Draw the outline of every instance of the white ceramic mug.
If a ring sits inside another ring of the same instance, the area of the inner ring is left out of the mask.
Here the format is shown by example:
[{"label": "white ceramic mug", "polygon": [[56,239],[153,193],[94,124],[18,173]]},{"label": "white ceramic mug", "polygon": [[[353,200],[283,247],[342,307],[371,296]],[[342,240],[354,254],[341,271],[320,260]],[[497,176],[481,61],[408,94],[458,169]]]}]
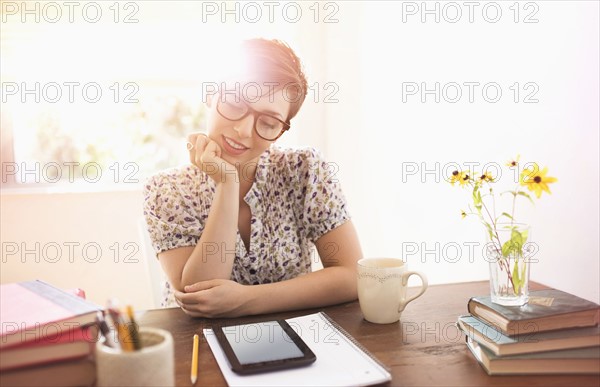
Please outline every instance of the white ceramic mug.
[{"label": "white ceramic mug", "polygon": [[[393,323],[399,321],[402,312],[409,303],[423,294],[428,286],[427,278],[423,273],[415,271],[408,271],[406,266],[401,259],[393,258],[365,258],[358,261],[358,292],[360,308],[366,320],[375,323],[384,324]],[[420,291],[407,299],[407,285],[410,275],[416,275],[421,278],[422,284]]]},{"label": "white ceramic mug", "polygon": [[134,351],[123,351],[107,346],[104,340],[96,342],[96,356],[97,386],[174,386],[174,347],[172,335],[167,331],[161,329],[142,327],[139,332],[142,349]]}]

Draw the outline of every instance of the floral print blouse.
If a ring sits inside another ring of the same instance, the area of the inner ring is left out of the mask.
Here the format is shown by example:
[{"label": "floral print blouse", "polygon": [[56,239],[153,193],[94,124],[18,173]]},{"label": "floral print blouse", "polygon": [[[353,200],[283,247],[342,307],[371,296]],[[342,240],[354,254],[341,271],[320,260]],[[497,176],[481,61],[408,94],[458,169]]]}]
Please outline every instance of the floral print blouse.
[{"label": "floral print blouse", "polygon": [[[314,242],[324,234],[350,219],[345,199],[335,175],[336,168],[326,162],[318,151],[312,148],[290,149],[273,145],[259,157],[254,182],[244,199],[251,209],[251,225],[249,251],[245,245],[238,230],[231,280],[244,284],[262,284],[287,280],[311,271],[311,253]],[[144,188],[144,214],[153,246],[157,254],[175,248],[196,245],[204,229],[215,191],[215,181],[191,164],[161,172],[149,178]],[[165,282],[163,306],[176,306],[169,284]]]}]

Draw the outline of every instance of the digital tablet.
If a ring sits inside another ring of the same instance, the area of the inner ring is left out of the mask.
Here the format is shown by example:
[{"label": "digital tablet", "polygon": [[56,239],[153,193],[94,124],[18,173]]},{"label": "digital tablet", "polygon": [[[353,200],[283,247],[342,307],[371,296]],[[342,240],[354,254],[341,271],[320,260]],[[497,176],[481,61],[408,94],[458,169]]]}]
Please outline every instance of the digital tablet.
[{"label": "digital tablet", "polygon": [[279,320],[239,325],[214,327],[214,332],[220,345],[229,361],[233,371],[239,374],[250,374],[308,365],[316,361],[316,356],[285,320]]}]

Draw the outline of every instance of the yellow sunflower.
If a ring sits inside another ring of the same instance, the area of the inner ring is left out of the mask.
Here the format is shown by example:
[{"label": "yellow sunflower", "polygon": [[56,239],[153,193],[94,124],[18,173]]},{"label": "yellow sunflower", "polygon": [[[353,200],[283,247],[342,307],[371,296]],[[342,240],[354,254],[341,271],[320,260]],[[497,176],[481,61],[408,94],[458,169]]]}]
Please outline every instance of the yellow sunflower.
[{"label": "yellow sunflower", "polygon": [[470,180],[470,175],[468,171],[464,171],[458,172],[460,171],[455,170],[450,178],[450,182],[453,186],[455,184],[454,183],[458,182],[460,186],[464,186],[468,184]]},{"label": "yellow sunflower", "polygon": [[505,165],[512,168],[517,167],[517,166],[519,162],[520,156],[520,154],[518,154],[516,158],[508,161]]},{"label": "yellow sunflower", "polygon": [[491,172],[485,172],[479,177],[479,181],[483,183],[484,182],[493,182],[494,180],[493,176],[492,176]]},{"label": "yellow sunflower", "polygon": [[551,193],[548,187],[548,184],[556,182],[558,178],[546,176],[548,168],[546,167],[540,171],[536,164],[532,169],[527,168],[522,171],[521,174],[520,184],[523,186],[527,186],[528,190],[536,192],[535,193],[538,199],[541,197],[542,191],[546,191],[549,195]]},{"label": "yellow sunflower", "polygon": [[461,217],[464,219],[467,215],[467,213],[463,210],[461,210]]},{"label": "yellow sunflower", "polygon": [[461,179],[460,178],[461,173],[457,170],[456,170],[452,172],[452,176],[450,178],[450,182],[452,185]]},{"label": "yellow sunflower", "polygon": [[468,171],[465,171],[461,172],[461,179],[459,180],[459,184],[462,186],[468,185],[471,179],[471,177]]}]

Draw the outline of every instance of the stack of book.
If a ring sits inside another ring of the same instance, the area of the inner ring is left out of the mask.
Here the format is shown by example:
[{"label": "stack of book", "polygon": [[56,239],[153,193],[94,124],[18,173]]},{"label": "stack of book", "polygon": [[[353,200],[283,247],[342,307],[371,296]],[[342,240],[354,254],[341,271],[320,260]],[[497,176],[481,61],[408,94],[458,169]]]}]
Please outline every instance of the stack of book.
[{"label": "stack of book", "polygon": [[600,374],[600,345],[599,308],[597,304],[556,289],[549,289],[531,292],[529,302],[523,306],[504,306],[492,303],[490,297],[472,297],[467,304],[470,315],[459,316],[457,324],[466,335],[467,347],[489,375],[513,374]]},{"label": "stack of book", "polygon": [[24,282],[0,285],[0,386],[91,386],[95,380],[95,365],[91,356],[98,337],[98,329],[96,318],[100,307],[72,293],[61,290],[41,281]]}]

